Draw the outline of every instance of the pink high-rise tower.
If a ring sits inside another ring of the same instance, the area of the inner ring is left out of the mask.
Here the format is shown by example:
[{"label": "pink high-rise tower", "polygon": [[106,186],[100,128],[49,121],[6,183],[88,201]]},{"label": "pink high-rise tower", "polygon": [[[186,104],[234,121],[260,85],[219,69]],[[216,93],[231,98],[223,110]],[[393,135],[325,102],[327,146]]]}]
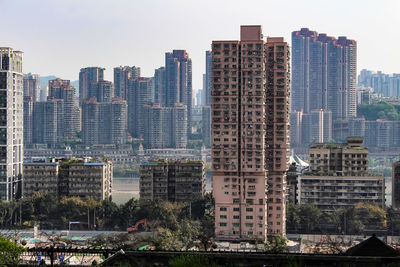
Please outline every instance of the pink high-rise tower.
[{"label": "pink high-rise tower", "polygon": [[265,43],[262,36],[262,26],[241,26],[241,41],[212,41],[212,125],[213,190],[216,204],[215,224],[216,238],[222,240],[236,239],[245,240],[259,239],[265,240],[268,234],[278,234],[285,235],[285,200],[286,172],[288,167],[289,145],[289,51],[287,43],[281,38],[268,38]]}]

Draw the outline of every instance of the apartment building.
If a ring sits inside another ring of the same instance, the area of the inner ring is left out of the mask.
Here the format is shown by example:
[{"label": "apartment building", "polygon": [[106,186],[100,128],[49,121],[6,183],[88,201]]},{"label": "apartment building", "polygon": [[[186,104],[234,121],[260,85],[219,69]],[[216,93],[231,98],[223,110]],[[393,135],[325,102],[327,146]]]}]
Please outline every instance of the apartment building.
[{"label": "apartment building", "polygon": [[160,161],[148,162],[144,162],[140,164],[140,199],[151,200],[156,200],[156,199],[174,202],[190,201],[204,195],[205,193],[205,171],[203,161],[191,161],[187,160],[183,161],[176,161],[158,160]]},{"label": "apartment building", "polygon": [[339,208],[353,206],[359,203],[367,202],[372,203],[384,208],[385,204],[385,181],[383,176],[370,174],[368,170],[368,148],[362,146],[363,141],[363,137],[348,137],[346,143],[323,144],[321,143],[311,146],[309,150],[310,166],[309,171],[303,173],[299,180],[299,192],[300,204],[312,204],[324,211],[333,211]]},{"label": "apartment building", "polygon": [[282,38],[268,38],[264,41],[262,35],[262,26],[241,26],[241,39],[233,41],[212,41],[212,99],[211,114],[212,118],[211,135],[213,183],[213,192],[215,200],[215,233],[218,240],[242,240],[257,239],[266,240],[268,234],[278,234],[285,235],[285,196],[286,172],[288,168],[289,131],[289,48]]},{"label": "apartment building", "polygon": [[90,158],[79,159],[75,158],[71,159],[60,159],[53,158],[40,161],[32,162],[26,162],[23,164],[24,174],[24,197],[32,197],[36,192],[40,192],[53,195],[59,198],[64,196],[69,197],[77,197],[85,200],[92,198],[97,201],[106,200],[111,200],[113,173],[113,164],[109,161],[97,161]]},{"label": "apartment building", "polygon": [[9,47],[0,47],[0,199],[7,201],[21,197],[22,181],[22,168],[24,148],[23,144],[24,108],[24,95],[22,67],[23,60],[22,58],[23,52],[15,50]]},{"label": "apartment building", "polygon": [[368,147],[362,147],[363,139],[362,137],[347,137],[347,143],[318,143],[311,146],[309,150],[310,170],[313,174],[324,174],[340,176],[362,176],[368,174]]},{"label": "apartment building", "polygon": [[362,176],[334,176],[324,175],[318,176],[302,175],[299,182],[300,198],[300,204],[312,204],[324,211],[333,211],[340,208],[344,208],[367,202],[375,204],[381,208],[385,208],[385,180],[383,176],[367,174]]}]

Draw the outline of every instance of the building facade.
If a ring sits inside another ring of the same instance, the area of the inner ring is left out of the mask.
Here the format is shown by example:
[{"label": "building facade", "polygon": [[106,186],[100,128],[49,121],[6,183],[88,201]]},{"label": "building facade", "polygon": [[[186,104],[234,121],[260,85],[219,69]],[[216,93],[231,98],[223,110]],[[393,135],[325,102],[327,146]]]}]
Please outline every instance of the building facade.
[{"label": "building facade", "polygon": [[163,200],[173,202],[181,202],[190,201],[202,197],[205,193],[205,173],[203,161],[164,161],[150,162],[145,162],[140,164],[140,199],[149,200]]},{"label": "building facade", "polygon": [[140,78],[130,79],[128,81],[128,129],[132,137],[137,138],[143,138],[144,133],[145,119],[144,114],[146,105],[151,105],[152,101],[152,79],[148,78],[138,77]]},{"label": "building facade", "polygon": [[371,175],[367,174],[362,176],[331,176],[325,175],[315,176],[301,175],[299,183],[300,193],[300,204],[304,205],[309,204],[313,205],[324,211],[328,211],[328,212],[366,202],[375,204],[381,208],[385,208],[385,180],[383,176],[379,175]]},{"label": "building facade", "polygon": [[217,239],[266,239],[268,234],[278,234],[285,235],[285,190],[286,172],[288,167],[289,133],[289,55],[287,43],[281,38],[268,38],[266,42],[262,39],[262,26],[241,26],[241,41],[213,41],[212,46],[213,75],[212,84],[212,124],[211,129],[213,185],[216,211],[215,222],[215,231]]},{"label": "building facade", "polygon": [[400,161],[399,161],[392,163],[392,208],[397,209],[400,207]]},{"label": "building facade", "polygon": [[174,50],[171,52],[167,52],[165,55],[165,73],[166,85],[164,89],[165,91],[163,94],[163,106],[168,107],[174,107],[175,103],[181,103],[187,106],[187,129],[188,137],[191,133],[191,120],[192,98],[192,61],[188,54],[185,50]]},{"label": "building facade", "polygon": [[300,204],[311,204],[316,206],[324,211],[334,211],[335,209],[352,206],[360,203],[367,202],[373,203],[383,208],[385,207],[385,181],[383,175],[373,175],[368,172],[368,148],[362,146],[363,141],[363,137],[347,137],[347,143],[317,144],[312,145],[309,150],[310,167],[308,172],[303,172],[300,178],[299,187]]},{"label": "building facade", "polygon": [[38,74],[34,74],[28,73],[29,74],[25,74],[23,79],[24,85],[24,97],[27,96],[31,96],[33,102],[39,101],[40,91],[40,77]]},{"label": "building facade", "polygon": [[144,111],[144,136],[143,134],[145,148],[186,148],[187,144],[187,109],[185,105],[178,103],[176,103],[174,107],[163,107],[158,103],[153,103],[151,106],[146,104]]},{"label": "building facade", "polygon": [[80,106],[82,105],[83,101],[87,99],[88,98],[93,97],[90,92],[90,88],[92,83],[96,83],[102,80],[104,80],[104,68],[96,67],[86,67],[88,68],[83,68],[80,70],[79,77],[79,102]]},{"label": "building facade", "polygon": [[311,110],[320,109],[332,111],[333,120],[340,119],[344,119],[356,116],[356,91],[357,75],[356,71],[357,47],[356,41],[350,40],[345,37],[334,38],[323,34],[319,34],[306,28],[302,28],[301,30],[292,32],[292,111],[302,111],[308,114]]},{"label": "building facade", "polygon": [[107,200],[111,200],[113,175],[113,164],[109,161],[104,162],[96,161],[94,162],[88,158],[84,159],[53,159],[42,161],[24,163],[24,197],[32,197],[36,192],[40,192],[52,195],[59,198],[65,197],[77,197],[85,200],[92,198],[97,201]]},{"label": "building facade", "polygon": [[128,108],[125,100],[114,98],[111,102],[101,103],[97,102],[95,98],[91,98],[84,101],[82,107],[82,142],[87,145],[104,144],[125,144],[127,139],[126,137],[127,125],[127,112]]},{"label": "building facade", "polygon": [[22,193],[22,187],[23,171],[22,167],[24,146],[23,141],[23,136],[24,116],[23,118],[24,103],[23,99],[24,95],[24,91],[22,67],[22,52],[13,49],[9,47],[0,47],[0,199],[7,201],[21,197]]}]

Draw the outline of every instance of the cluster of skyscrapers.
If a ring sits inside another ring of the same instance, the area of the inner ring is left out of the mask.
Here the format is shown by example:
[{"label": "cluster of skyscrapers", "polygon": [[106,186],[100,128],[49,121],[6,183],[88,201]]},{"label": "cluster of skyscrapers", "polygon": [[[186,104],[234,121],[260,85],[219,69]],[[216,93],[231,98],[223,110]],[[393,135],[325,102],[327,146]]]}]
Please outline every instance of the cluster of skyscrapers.
[{"label": "cluster of skyscrapers", "polygon": [[135,66],[131,67],[127,66],[114,68],[114,82],[104,80],[104,68],[96,67],[81,68],[79,75],[79,99],[75,94],[75,89],[68,80],[57,79],[49,81],[47,101],[39,101],[40,79],[38,75],[29,74],[24,76],[24,103],[25,145],[29,147],[36,144],[43,144],[54,148],[63,146],[66,141],[75,141],[79,132],[82,144],[89,146],[100,144],[125,144],[129,138],[139,138],[146,148],[185,148],[191,133],[192,83],[192,62],[186,50],[174,50],[165,54],[165,67],[156,68],[154,77],[141,77],[141,69]]},{"label": "cluster of skyscrapers", "polygon": [[334,122],[356,117],[357,113],[357,70],[356,65],[357,59],[357,44],[355,40],[350,40],[345,37],[334,38],[323,34],[319,34],[306,28],[302,28],[301,30],[292,32],[292,76],[291,87],[292,91],[291,98],[291,123],[292,127],[291,138],[291,143],[293,147],[302,147],[314,142],[326,142],[337,137],[333,135]]}]

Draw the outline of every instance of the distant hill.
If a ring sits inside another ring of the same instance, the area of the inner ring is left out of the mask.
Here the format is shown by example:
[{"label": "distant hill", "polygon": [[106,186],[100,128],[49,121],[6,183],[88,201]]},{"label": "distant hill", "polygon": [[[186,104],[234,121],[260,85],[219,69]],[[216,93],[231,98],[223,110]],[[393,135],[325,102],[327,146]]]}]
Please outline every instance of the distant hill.
[{"label": "distant hill", "polygon": [[[55,79],[58,77],[51,75],[49,76],[41,76],[40,79],[40,86],[42,87],[48,86],[48,81],[51,80]],[[75,80],[77,81],[71,81],[71,85],[75,87],[76,89],[76,95],[79,96],[79,80]]]}]

